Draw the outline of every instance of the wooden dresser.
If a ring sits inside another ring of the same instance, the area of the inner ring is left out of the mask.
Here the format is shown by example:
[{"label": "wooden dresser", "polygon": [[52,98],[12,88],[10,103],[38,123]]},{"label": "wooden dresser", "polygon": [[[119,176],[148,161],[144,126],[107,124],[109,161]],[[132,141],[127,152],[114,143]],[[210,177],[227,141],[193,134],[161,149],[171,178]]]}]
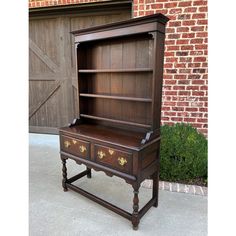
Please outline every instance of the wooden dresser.
[{"label": "wooden dresser", "polygon": [[[161,14],[153,15],[105,25],[84,29],[72,32],[75,40],[76,68],[78,77],[79,107],[79,116],[67,127],[60,128],[60,141],[63,178],[62,183],[64,191],[71,189],[106,207],[131,221],[134,229],[137,229],[140,219],[151,206],[157,207],[158,203],[159,164],[160,142],[160,123],[162,88],[164,50],[165,28],[168,18]],[[133,187],[133,211],[132,214],[109,203],[72,184],[75,181],[84,176],[91,178],[91,169],[104,172],[109,176],[117,176],[123,179]],[[153,190],[152,199],[140,210],[138,196],[140,184],[147,178],[153,179]],[[78,164],[86,165],[86,170],[71,178],[67,178],[66,162],[68,158],[73,160]]]}]

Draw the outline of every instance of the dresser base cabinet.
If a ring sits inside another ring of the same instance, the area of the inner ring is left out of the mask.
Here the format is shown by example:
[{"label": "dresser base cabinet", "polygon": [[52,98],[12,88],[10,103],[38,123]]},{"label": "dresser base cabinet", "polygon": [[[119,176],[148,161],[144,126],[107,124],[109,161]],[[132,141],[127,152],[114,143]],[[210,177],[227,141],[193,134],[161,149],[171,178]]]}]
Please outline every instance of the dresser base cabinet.
[{"label": "dresser base cabinet", "polygon": [[[158,193],[160,156],[160,127],[163,69],[165,29],[168,18],[161,14],[156,14],[148,16],[132,19],[125,21],[73,31],[75,51],[75,66],[78,83],[78,115],[69,126],[59,128],[60,142],[60,150],[62,165],[62,184],[64,191],[71,189],[126,218],[132,222],[133,229],[137,229],[141,219],[151,206],[158,207]],[[92,178],[91,169],[104,172],[109,176],[116,176],[125,180],[133,189],[133,212],[130,213],[74,185],[73,182],[85,176]],[[153,186],[152,197],[143,208],[139,210],[139,189],[142,182],[148,178],[153,180]],[[67,159],[72,159],[78,164],[86,165],[86,170],[70,178],[67,177],[67,169],[66,165]],[[77,96],[75,92],[72,96]]]},{"label": "dresser base cabinet", "polygon": [[[117,129],[113,129],[94,125],[82,124],[80,126],[76,126],[71,128],[67,127],[60,129],[60,137],[62,168],[62,184],[64,191],[71,189],[115,212],[131,221],[134,229],[138,228],[139,221],[151,206],[157,207],[158,203],[158,198],[159,158],[158,154],[159,152],[160,138],[157,138],[139,148],[135,145],[138,139],[139,133],[132,137],[129,132]],[[91,179],[91,169],[105,172],[109,177],[114,175],[122,178],[133,187],[133,212],[130,213],[108,202],[101,199],[74,185],[73,182],[85,176]],[[139,200],[138,195],[141,182],[147,178],[151,178],[153,181],[153,188],[152,199],[141,209],[139,209]],[[87,167],[86,170],[68,179],[66,164],[67,159],[72,159],[78,164],[83,164]],[[119,143],[119,138],[126,137],[122,140]],[[86,135],[86,128],[89,130]],[[103,135],[107,137],[102,137]],[[109,137],[109,142],[107,141]]]}]

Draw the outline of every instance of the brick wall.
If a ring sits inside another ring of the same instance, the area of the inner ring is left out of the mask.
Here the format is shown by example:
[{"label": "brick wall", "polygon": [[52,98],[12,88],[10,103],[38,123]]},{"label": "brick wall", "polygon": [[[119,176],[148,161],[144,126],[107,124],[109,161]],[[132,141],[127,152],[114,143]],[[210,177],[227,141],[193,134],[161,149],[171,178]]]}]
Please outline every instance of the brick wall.
[{"label": "brick wall", "polygon": [[[177,122],[181,122],[190,123],[207,137],[208,125],[208,61],[207,63],[208,55],[207,10],[207,1],[199,0],[133,0],[133,16],[136,17],[158,13],[162,13],[170,18],[167,27],[166,36],[163,93],[162,116],[162,124],[173,124]],[[99,0],[70,0],[36,1],[30,0],[29,7],[65,4],[69,4],[91,2],[99,2]]]},{"label": "brick wall", "polygon": [[183,122],[190,123],[206,136],[208,128],[208,69],[208,56],[207,9],[207,1],[199,0],[133,0],[133,16],[136,17],[158,13],[162,13],[171,19],[167,24],[166,37],[164,72],[163,94],[162,115],[162,124],[172,124],[178,122]]}]

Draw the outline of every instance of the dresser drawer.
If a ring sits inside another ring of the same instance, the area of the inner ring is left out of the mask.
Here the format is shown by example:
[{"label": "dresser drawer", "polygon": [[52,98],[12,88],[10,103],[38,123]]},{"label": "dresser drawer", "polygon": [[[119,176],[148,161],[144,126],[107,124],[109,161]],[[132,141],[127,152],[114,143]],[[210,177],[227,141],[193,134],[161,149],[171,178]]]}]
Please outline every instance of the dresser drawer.
[{"label": "dresser drawer", "polygon": [[95,144],[94,146],[95,154],[95,159],[97,163],[101,163],[127,173],[132,173],[132,154],[112,148]]},{"label": "dresser drawer", "polygon": [[66,136],[62,135],[60,136],[61,142],[61,149],[64,151],[80,157],[87,158],[89,157],[90,149],[90,143],[85,141],[80,140],[75,138],[73,138]]}]

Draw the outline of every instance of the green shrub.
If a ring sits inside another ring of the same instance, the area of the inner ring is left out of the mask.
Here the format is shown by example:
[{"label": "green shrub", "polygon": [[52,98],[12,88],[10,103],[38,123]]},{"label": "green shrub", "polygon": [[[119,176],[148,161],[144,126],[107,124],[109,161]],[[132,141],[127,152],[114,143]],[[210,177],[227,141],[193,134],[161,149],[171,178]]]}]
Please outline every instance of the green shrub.
[{"label": "green shrub", "polygon": [[172,126],[165,125],[161,127],[161,135],[160,164],[160,177],[162,180],[173,181],[183,181],[201,178],[207,181],[207,142],[206,138],[190,125],[182,123],[178,123]]}]

